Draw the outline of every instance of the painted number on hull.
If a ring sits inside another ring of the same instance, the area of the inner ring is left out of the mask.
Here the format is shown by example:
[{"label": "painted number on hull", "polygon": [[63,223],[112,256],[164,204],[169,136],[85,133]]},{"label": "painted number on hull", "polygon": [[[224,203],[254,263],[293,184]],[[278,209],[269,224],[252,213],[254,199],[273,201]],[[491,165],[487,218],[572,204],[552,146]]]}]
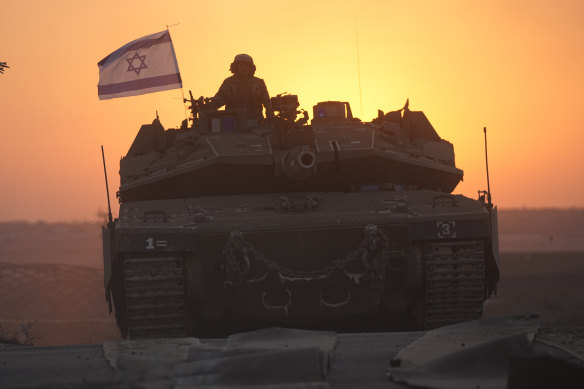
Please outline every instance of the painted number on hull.
[{"label": "painted number on hull", "polygon": [[444,222],[439,220],[436,224],[437,230],[437,234],[438,238],[456,238],[456,225],[455,221],[448,221]]},{"label": "painted number on hull", "polygon": [[150,237],[146,239],[146,244],[145,248],[150,250],[153,249],[161,247],[166,247],[167,245],[167,241],[165,240],[157,240],[151,237]]}]

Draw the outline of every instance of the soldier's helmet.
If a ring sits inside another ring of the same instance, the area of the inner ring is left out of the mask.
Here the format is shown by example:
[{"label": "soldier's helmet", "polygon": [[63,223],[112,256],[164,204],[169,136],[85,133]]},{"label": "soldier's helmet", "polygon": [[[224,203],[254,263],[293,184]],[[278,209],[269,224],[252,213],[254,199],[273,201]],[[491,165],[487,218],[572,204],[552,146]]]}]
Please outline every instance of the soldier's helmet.
[{"label": "soldier's helmet", "polygon": [[236,55],[233,61],[230,66],[230,71],[235,74],[235,69],[236,63],[243,62],[249,63],[251,66],[251,73],[252,77],[255,73],[256,69],[256,67],[251,56],[247,54],[240,54]]}]

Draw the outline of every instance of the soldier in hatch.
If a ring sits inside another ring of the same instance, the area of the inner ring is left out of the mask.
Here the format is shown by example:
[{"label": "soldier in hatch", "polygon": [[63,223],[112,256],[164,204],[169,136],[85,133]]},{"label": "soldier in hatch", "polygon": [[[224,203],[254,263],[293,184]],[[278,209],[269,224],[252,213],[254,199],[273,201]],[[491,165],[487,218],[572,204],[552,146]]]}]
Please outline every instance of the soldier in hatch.
[{"label": "soldier in hatch", "polygon": [[233,62],[230,66],[230,70],[234,75],[225,79],[215,97],[214,107],[219,108],[224,105],[228,109],[246,109],[248,121],[254,121],[258,124],[264,122],[263,108],[265,108],[268,121],[270,121],[273,115],[270,99],[264,80],[254,76],[256,68],[253,62],[252,57],[246,54],[240,54],[235,57]]}]

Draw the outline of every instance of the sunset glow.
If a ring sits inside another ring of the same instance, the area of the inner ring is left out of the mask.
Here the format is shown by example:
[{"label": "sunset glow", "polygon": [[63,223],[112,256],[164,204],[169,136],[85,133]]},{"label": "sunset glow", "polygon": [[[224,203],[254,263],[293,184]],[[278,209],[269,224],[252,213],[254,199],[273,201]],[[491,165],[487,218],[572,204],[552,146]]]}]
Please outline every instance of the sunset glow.
[{"label": "sunset glow", "polygon": [[[478,189],[486,189],[483,126],[488,128],[490,175],[494,202],[501,207],[584,207],[584,163],[581,156],[584,143],[584,2],[578,0],[492,1],[485,2],[455,1],[299,1],[291,3],[256,0],[212,2],[172,1],[167,4],[157,1],[0,1],[0,60],[10,65],[0,77],[0,184],[0,220],[94,220],[107,207],[100,147],[104,144],[113,206],[119,182],[119,159],[125,155],[141,124],[152,122],[157,112],[165,128],[177,127],[186,116],[180,90],[101,101],[97,97],[98,61],[127,42],[169,27],[186,95],[213,96],[228,73],[229,65],[237,53],[251,54],[257,67],[256,76],[264,79],[271,95],[287,92],[299,95],[301,107],[312,113],[312,105],[325,100],[349,101],[355,115],[366,121],[376,117],[378,108],[386,112],[401,108],[409,97],[411,110],[423,110],[441,137],[454,144],[457,166],[465,172],[464,180],[454,191],[475,198]],[[361,98],[359,87],[357,37],[359,52]]]}]

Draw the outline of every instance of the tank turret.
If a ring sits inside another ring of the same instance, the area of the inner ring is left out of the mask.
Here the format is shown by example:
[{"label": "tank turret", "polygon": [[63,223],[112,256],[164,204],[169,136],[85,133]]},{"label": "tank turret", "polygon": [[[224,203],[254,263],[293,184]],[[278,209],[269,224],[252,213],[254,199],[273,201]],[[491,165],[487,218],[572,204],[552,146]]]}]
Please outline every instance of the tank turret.
[{"label": "tank turret", "polygon": [[463,176],[463,172],[455,166],[453,145],[440,138],[423,113],[408,110],[407,106],[401,110],[379,115],[374,121],[365,123],[353,117],[349,103],[332,101],[319,103],[313,107],[314,117],[309,126],[306,112],[298,121],[297,100],[296,95],[281,95],[273,99],[276,114],[271,125],[249,127],[244,111],[205,109],[211,99],[191,99],[193,114],[193,125],[176,130],[164,130],[158,118],[152,124],[142,126],[131,148],[122,160],[120,169],[121,183],[119,194],[121,201],[152,200],[209,195],[272,193],[284,191],[349,191],[372,186],[396,186],[452,192]]}]

